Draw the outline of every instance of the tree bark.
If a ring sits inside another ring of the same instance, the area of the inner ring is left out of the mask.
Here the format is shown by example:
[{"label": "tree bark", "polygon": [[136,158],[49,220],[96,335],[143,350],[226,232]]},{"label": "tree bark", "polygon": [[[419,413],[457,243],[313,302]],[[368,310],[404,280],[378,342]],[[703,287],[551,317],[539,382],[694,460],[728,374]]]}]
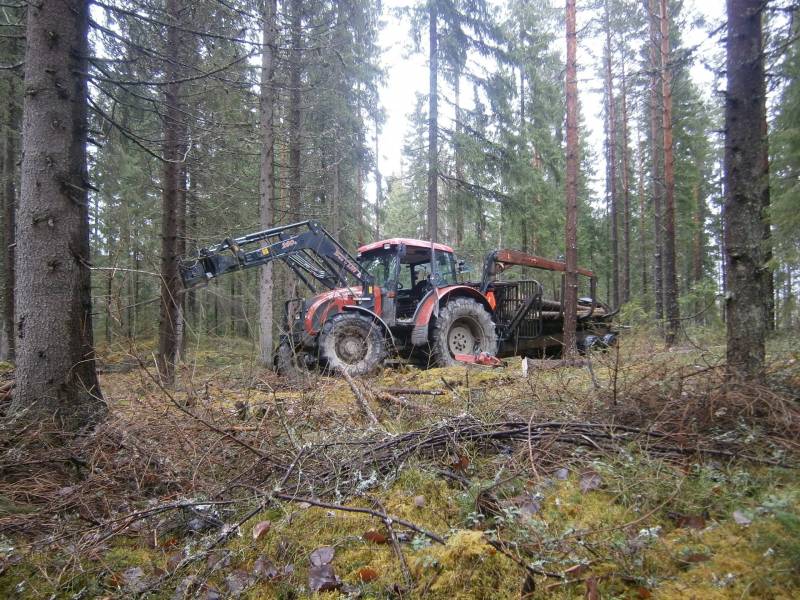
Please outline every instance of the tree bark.
[{"label": "tree bark", "polygon": [[[16,165],[18,156],[17,137],[20,126],[20,113],[17,103],[17,74],[13,72],[7,73],[8,91],[5,142],[3,158],[3,173],[5,179],[3,183],[4,205],[4,250],[3,257],[5,277],[3,284],[3,318],[4,334],[6,345],[3,359],[12,363],[15,359],[15,337],[14,333],[15,313],[14,305],[15,271],[14,267],[15,257],[15,236],[17,197],[16,190]],[[16,51],[12,51],[12,56],[16,56]],[[15,49],[16,43],[11,46]]]},{"label": "tree bark", "polygon": [[431,241],[438,241],[438,60],[437,5],[436,1],[429,1],[429,111],[428,134],[428,170],[427,193],[427,221],[428,236]]},{"label": "tree bark", "polygon": [[289,198],[290,222],[299,220],[301,211],[301,103],[302,99],[301,90],[302,68],[302,0],[291,0],[291,13],[290,17],[291,45],[289,55],[290,101],[288,125],[289,129]]},{"label": "tree bark", "polygon": [[623,222],[622,227],[623,241],[621,287],[621,300],[623,304],[630,301],[631,276],[630,253],[630,244],[631,226],[630,222],[631,210],[630,202],[629,155],[628,114],[627,107],[627,85],[625,69],[625,58],[623,55],[620,68],[621,72],[621,132],[622,136],[621,145],[622,156],[621,158],[623,197]]},{"label": "tree bark", "polygon": [[620,275],[618,234],[619,230],[616,163],[616,148],[617,144],[616,135],[616,111],[613,84],[610,9],[607,0],[605,0],[605,45],[606,60],[605,79],[607,110],[607,168],[609,199],[610,236],[612,260],[612,305],[616,307],[620,306]]},{"label": "tree bark", "polygon": [[375,125],[375,191],[376,195],[375,200],[375,240],[381,239],[381,214],[383,199],[383,190],[382,177],[380,169],[379,138],[379,124],[376,116]]},{"label": "tree bark", "polygon": [[106,412],[96,373],[92,329],[86,148],[87,125],[88,1],[72,0],[60,2],[30,3],[28,7],[25,68],[25,101],[23,111],[21,189],[17,221],[16,284],[15,288],[17,344],[16,388],[11,410],[27,420],[47,421],[63,430],[74,431],[99,421]]},{"label": "tree bark", "polygon": [[463,126],[460,102],[460,73],[456,73],[454,83],[456,140],[453,151],[454,155],[455,170],[457,181],[455,192],[455,242],[456,248],[461,248],[464,238],[464,194],[461,185],[464,180],[464,166],[462,142],[462,136]]},{"label": "tree bark", "polygon": [[663,192],[663,135],[661,121],[660,50],[660,34],[658,0],[648,0],[649,28],[650,89],[649,103],[651,159],[651,188],[653,203],[654,240],[653,287],[655,302],[655,317],[660,324],[664,314],[663,277],[663,262],[662,253],[663,239],[662,216]]},{"label": "tree bark", "polygon": [[180,136],[182,115],[179,107],[181,87],[179,81],[180,15],[182,8],[182,0],[167,0],[165,9],[168,21],[166,47],[167,58],[164,69],[165,84],[165,113],[163,120],[162,212],[161,293],[160,312],[158,366],[160,375],[166,384],[174,382],[174,368],[178,353],[181,285],[178,270],[178,238],[180,167]]},{"label": "tree bark", "polygon": [[664,205],[664,247],[663,270],[664,304],[666,320],[665,339],[667,346],[671,346],[675,342],[680,324],[679,315],[675,241],[674,170],[673,136],[672,129],[672,115],[671,66],[669,65],[670,51],[669,15],[667,9],[667,0],[660,0],[661,50],[662,93],[663,104],[662,119],[664,158],[664,184],[665,188]]},{"label": "tree bark", "polygon": [[565,228],[566,250],[565,296],[563,300],[564,312],[563,338],[565,358],[570,358],[576,354],[577,300],[577,206],[579,153],[577,91],[577,64],[576,7],[575,0],[566,0],[566,39],[567,51],[566,74],[566,127],[567,131],[566,168],[566,224]]},{"label": "tree bark", "polygon": [[[274,225],[275,184],[274,179],[274,148],[275,144],[274,123],[274,61],[277,42],[277,0],[264,0],[263,11],[263,35],[260,100],[261,128],[260,201],[260,225],[264,230]],[[259,303],[259,351],[260,361],[263,366],[272,366],[273,344],[273,264],[269,263],[260,268]]]},{"label": "tree bark", "polygon": [[766,117],[766,96],[762,28],[762,11],[764,4],[759,0],[727,0],[728,29],[727,44],[727,69],[728,79],[725,106],[725,146],[724,167],[725,189],[724,220],[724,248],[727,265],[726,313],[727,317],[727,366],[730,377],[758,380],[763,377],[767,320],[765,280],[764,229],[763,211],[768,202],[768,164],[766,160],[767,142],[763,124]]},{"label": "tree bark", "polygon": [[648,281],[649,277],[648,273],[647,252],[646,221],[645,196],[645,186],[644,182],[645,178],[645,153],[644,146],[640,136],[637,135],[639,168],[638,179],[639,226],[639,246],[641,261],[641,295],[643,307],[647,312],[650,306],[648,290]]}]

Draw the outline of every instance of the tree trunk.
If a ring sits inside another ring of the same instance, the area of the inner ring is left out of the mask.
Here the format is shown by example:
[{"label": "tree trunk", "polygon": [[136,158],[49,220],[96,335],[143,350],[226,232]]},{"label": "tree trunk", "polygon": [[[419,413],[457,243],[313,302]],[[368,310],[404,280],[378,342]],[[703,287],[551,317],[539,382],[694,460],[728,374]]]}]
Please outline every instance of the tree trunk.
[{"label": "tree trunk", "polygon": [[649,101],[651,159],[651,188],[653,200],[654,244],[654,262],[653,273],[655,305],[655,317],[660,324],[664,316],[663,277],[663,265],[662,252],[663,240],[662,217],[663,191],[663,138],[660,114],[661,107],[660,64],[660,34],[658,0],[648,0],[650,42],[649,47],[649,55],[651,75]]},{"label": "tree trunk", "polygon": [[291,46],[289,54],[290,101],[288,125],[289,129],[289,200],[290,222],[300,220],[301,210],[301,114],[302,42],[302,0],[291,0],[291,22],[290,26],[291,34]]},{"label": "tree trunk", "polygon": [[[273,226],[274,218],[275,185],[274,180],[274,60],[277,42],[277,0],[264,0],[263,11],[263,35],[260,101],[261,125],[260,199],[260,224],[263,230]],[[259,351],[260,361],[263,366],[271,366],[273,349],[273,264],[269,263],[260,268],[259,303]]]},{"label": "tree trunk", "polygon": [[454,158],[456,178],[457,179],[455,193],[455,242],[456,248],[461,248],[464,238],[464,193],[462,187],[464,179],[464,167],[462,141],[463,118],[461,113],[460,100],[460,73],[455,73],[455,79],[454,86],[456,130],[456,139],[454,147]]},{"label": "tree trunk", "polygon": [[[15,258],[15,238],[17,195],[16,190],[16,164],[18,156],[17,145],[17,137],[20,126],[20,112],[18,108],[16,73],[7,72],[8,91],[5,144],[3,159],[3,171],[5,179],[3,183],[4,203],[4,270],[5,274],[3,292],[3,299],[4,335],[6,343],[4,360],[11,362],[15,361],[15,336],[14,332],[15,314],[14,304],[15,272],[14,266]],[[16,56],[16,50],[11,55]]]},{"label": "tree trunk", "polygon": [[428,236],[431,241],[438,241],[438,61],[437,4],[432,0],[429,4],[429,112],[428,135],[428,170],[427,193],[427,221]]},{"label": "tree trunk", "polygon": [[576,7],[575,0],[566,0],[566,36],[567,52],[566,75],[566,125],[567,133],[566,166],[566,225],[565,229],[566,245],[566,274],[565,297],[563,298],[564,314],[564,358],[570,358],[576,354],[577,300],[577,204],[579,154],[577,91],[577,66]]},{"label": "tree trunk", "polygon": [[170,384],[174,381],[174,368],[178,352],[181,285],[178,270],[178,237],[180,169],[180,136],[182,116],[179,105],[180,86],[179,79],[180,16],[182,0],[166,0],[166,15],[170,24],[167,29],[165,76],[165,103],[166,107],[163,124],[162,219],[161,288],[158,365],[160,375],[165,383]]},{"label": "tree trunk", "polygon": [[620,306],[620,277],[618,228],[618,210],[616,160],[616,116],[612,68],[612,53],[610,23],[610,9],[607,0],[605,0],[605,45],[606,60],[605,79],[607,110],[607,167],[609,198],[610,233],[612,264],[612,305],[616,307]]},{"label": "tree trunk", "polygon": [[724,167],[725,189],[724,220],[724,247],[727,265],[727,291],[726,295],[728,372],[732,378],[759,379],[763,376],[767,312],[764,281],[765,259],[763,246],[764,230],[763,211],[768,202],[768,165],[766,160],[767,142],[763,124],[766,117],[766,97],[761,12],[764,6],[762,0],[728,0],[727,72],[728,78],[725,108],[725,146]]},{"label": "tree trunk", "polygon": [[641,263],[641,295],[643,308],[647,311],[649,310],[648,279],[647,246],[646,229],[645,188],[644,179],[645,181],[645,158],[644,145],[641,140],[641,137],[637,134],[639,156],[638,181],[639,221],[639,239]]},{"label": "tree trunk", "polygon": [[375,200],[375,239],[378,240],[381,238],[381,214],[383,198],[382,181],[382,177],[380,169],[379,152],[379,124],[376,116],[375,129],[375,191],[376,195]]},{"label": "tree trunk", "polygon": [[621,62],[621,126],[622,132],[621,148],[622,156],[621,160],[623,196],[623,225],[622,229],[623,239],[621,286],[621,303],[627,303],[630,299],[631,278],[630,259],[630,242],[631,226],[630,222],[631,208],[630,204],[629,155],[628,115],[627,106],[627,86],[625,70],[625,56]]},{"label": "tree trunk", "polygon": [[663,270],[664,304],[666,320],[665,338],[667,346],[674,344],[680,324],[679,315],[675,241],[674,170],[673,138],[672,129],[672,114],[671,67],[668,63],[670,58],[669,17],[667,10],[667,0],[660,0],[662,96],[663,102],[662,122],[664,154],[664,184],[665,188],[664,209],[664,247]]},{"label": "tree trunk", "polygon": [[86,148],[87,123],[88,19],[88,2],[74,0],[62,2],[32,3],[28,5],[25,68],[25,102],[23,112],[21,190],[17,222],[16,285],[15,289],[17,342],[16,389],[11,409],[17,415],[26,410],[25,419],[48,421],[60,429],[73,431],[98,421],[106,412],[96,374],[92,327]]}]

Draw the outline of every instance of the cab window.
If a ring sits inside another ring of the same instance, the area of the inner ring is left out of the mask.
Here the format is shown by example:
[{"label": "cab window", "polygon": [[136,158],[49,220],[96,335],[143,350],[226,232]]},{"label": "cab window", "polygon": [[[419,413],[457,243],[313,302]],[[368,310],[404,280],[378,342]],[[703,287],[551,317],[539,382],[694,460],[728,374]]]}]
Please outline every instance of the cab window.
[{"label": "cab window", "polygon": [[437,251],[435,254],[436,270],[440,284],[452,285],[457,283],[453,254],[448,252],[443,252]]}]

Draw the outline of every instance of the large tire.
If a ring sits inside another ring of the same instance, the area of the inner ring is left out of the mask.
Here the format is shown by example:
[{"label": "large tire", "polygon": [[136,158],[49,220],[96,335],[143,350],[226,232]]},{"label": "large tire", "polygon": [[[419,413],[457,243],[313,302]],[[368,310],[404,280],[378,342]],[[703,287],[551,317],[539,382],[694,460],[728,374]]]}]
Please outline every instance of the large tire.
[{"label": "large tire", "polygon": [[481,304],[472,299],[462,297],[450,301],[441,309],[435,322],[431,336],[433,362],[438,366],[448,366],[459,364],[454,358],[454,354],[475,354],[483,352],[493,355],[497,354],[498,346],[496,330],[490,315]]},{"label": "large tire", "polygon": [[335,315],[325,323],[319,336],[319,350],[320,356],[328,369],[334,372],[345,372],[353,377],[370,373],[381,365],[386,355],[386,344],[382,327],[367,316],[359,313],[346,312]]}]

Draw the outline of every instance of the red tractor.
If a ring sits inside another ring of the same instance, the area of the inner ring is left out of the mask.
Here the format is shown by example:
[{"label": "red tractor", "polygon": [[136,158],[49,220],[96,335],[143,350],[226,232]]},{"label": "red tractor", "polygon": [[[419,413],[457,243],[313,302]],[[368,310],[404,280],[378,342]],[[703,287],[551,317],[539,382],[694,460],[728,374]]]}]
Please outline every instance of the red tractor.
[{"label": "red tractor", "polygon": [[[506,273],[513,265],[564,273],[564,263],[509,250],[495,250],[487,256],[480,281],[462,281],[466,273],[448,245],[398,237],[360,246],[357,257],[351,256],[318,222],[306,221],[227,240],[181,261],[180,271],[186,289],[197,286],[225,273],[261,265],[274,260],[282,260],[313,293],[308,299],[297,298],[286,301],[286,328],[276,351],[275,363],[278,370],[317,366],[354,375],[366,374],[380,365],[389,356],[421,359],[429,364],[445,366],[486,357],[541,354],[561,349],[563,307],[559,302],[543,298],[543,285],[534,279],[513,279]],[[579,300],[577,334],[579,349],[613,344],[615,336],[611,329],[611,310],[595,299],[596,279],[591,271],[579,269],[579,274],[588,278],[590,296]]]}]

